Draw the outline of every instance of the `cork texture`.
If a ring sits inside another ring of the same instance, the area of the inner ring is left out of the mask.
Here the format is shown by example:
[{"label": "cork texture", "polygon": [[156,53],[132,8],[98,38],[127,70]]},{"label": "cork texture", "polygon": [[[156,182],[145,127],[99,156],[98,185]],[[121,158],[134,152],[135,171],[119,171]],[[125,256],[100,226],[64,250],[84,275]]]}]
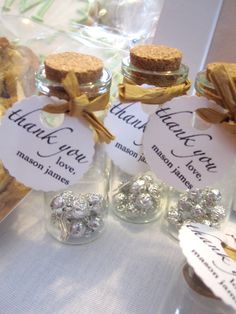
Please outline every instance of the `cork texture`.
[{"label": "cork texture", "polygon": [[79,82],[80,83],[85,83],[92,82],[97,80],[101,77],[103,69],[103,62],[99,58],[89,55],[79,53],[75,52],[65,52],[61,53],[48,55],[44,61],[46,77],[51,80],[57,82],[61,82],[65,77],[69,71],[74,71]]},{"label": "cork texture", "polygon": [[162,45],[138,45],[130,50],[130,59],[131,63],[138,68],[151,71],[174,71],[179,69],[181,63],[182,57],[182,52],[176,48],[172,48]]}]

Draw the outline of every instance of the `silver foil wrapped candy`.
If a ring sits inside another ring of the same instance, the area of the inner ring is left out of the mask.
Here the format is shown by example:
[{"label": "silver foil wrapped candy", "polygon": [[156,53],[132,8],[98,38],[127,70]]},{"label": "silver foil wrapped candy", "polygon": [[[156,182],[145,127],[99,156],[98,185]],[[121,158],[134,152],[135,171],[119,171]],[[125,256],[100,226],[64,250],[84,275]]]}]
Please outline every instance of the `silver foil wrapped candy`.
[{"label": "silver foil wrapped candy", "polygon": [[127,220],[137,222],[147,222],[150,217],[152,221],[155,217],[157,212],[160,213],[162,209],[161,206],[161,200],[164,190],[164,185],[161,183],[157,183],[153,177],[147,173],[143,175],[139,175],[133,178],[129,181],[122,184],[116,189],[113,195],[113,208],[116,214],[120,217]]},{"label": "silver foil wrapped candy", "polygon": [[79,194],[75,194],[71,191],[64,191],[52,199],[50,204],[51,210],[51,222],[53,226],[59,230],[60,234],[60,238],[65,241],[75,238],[79,238],[88,237],[92,234],[100,232],[104,226],[103,217],[106,211],[105,203],[101,194],[95,193]]},{"label": "silver foil wrapped candy", "polygon": [[175,206],[172,206],[168,212],[166,218],[170,225],[174,225],[178,230],[184,223],[191,222],[195,222],[205,224],[209,226],[218,227],[222,223],[226,216],[226,211],[222,204],[222,197],[220,191],[216,189],[204,188],[206,189],[201,189],[189,190],[184,193],[180,194],[179,198]]}]

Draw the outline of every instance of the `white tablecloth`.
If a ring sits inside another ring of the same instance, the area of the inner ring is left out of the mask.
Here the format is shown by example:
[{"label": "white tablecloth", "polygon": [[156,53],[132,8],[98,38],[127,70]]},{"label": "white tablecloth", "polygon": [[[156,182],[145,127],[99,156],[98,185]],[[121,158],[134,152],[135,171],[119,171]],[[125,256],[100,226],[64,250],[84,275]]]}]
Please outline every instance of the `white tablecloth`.
[{"label": "white tablecloth", "polygon": [[[91,243],[79,246],[65,245],[56,241],[45,231],[43,215],[43,198],[40,192],[32,192],[0,225],[0,250],[1,254],[0,265],[0,314],[119,314],[156,314],[174,272],[183,260],[182,254],[177,242],[167,235],[159,221],[142,225],[136,225],[123,222],[110,215],[108,219],[106,232],[98,239]],[[228,227],[233,228],[235,224],[230,222]]]},{"label": "white tablecloth", "polygon": [[45,232],[43,216],[43,202],[42,193],[32,192],[0,225],[0,250],[1,254],[0,267],[0,313],[5,314],[44,314],[73,314],[77,313],[90,314],[152,314],[156,313],[163,296],[165,288],[172,275],[176,262],[182,261],[182,255],[177,242],[162,232],[158,221],[143,225],[135,225],[123,222],[109,215],[106,232],[94,242],[80,246],[62,245]]}]

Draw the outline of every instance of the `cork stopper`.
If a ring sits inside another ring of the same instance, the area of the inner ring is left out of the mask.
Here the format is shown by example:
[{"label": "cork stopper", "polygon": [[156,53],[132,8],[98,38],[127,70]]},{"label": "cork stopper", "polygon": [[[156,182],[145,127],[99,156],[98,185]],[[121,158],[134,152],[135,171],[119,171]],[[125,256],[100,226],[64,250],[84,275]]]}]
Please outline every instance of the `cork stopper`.
[{"label": "cork stopper", "polygon": [[179,69],[181,63],[182,57],[182,52],[176,48],[172,48],[162,45],[153,45],[150,44],[146,45],[139,45],[135,47],[130,50],[130,60],[131,64],[132,64],[138,68],[150,71],[174,71]]},{"label": "cork stopper", "polygon": [[102,76],[103,68],[103,62],[99,58],[89,55],[79,53],[75,52],[62,52],[64,53],[52,54],[47,56],[44,62],[46,78],[56,82],[61,82],[65,77],[69,71],[74,71],[79,82],[80,83],[86,83],[93,82],[97,80]]}]

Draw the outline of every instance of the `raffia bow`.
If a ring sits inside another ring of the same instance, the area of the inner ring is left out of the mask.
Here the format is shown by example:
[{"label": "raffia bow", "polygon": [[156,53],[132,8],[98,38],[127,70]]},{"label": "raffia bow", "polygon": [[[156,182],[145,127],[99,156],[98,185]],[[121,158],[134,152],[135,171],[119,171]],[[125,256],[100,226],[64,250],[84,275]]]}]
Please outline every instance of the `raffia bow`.
[{"label": "raffia bow", "polygon": [[229,70],[224,64],[217,64],[209,70],[209,79],[215,87],[210,91],[206,88],[204,95],[209,99],[216,101],[220,106],[224,108],[221,112],[211,108],[200,108],[196,110],[197,114],[205,121],[209,123],[216,124],[221,124],[225,128],[232,134],[236,134],[236,90],[234,82]]},{"label": "raffia bow", "polygon": [[79,85],[78,81],[74,72],[69,72],[65,78],[62,82],[64,88],[69,96],[69,101],[65,103],[61,104],[49,104],[43,107],[43,110],[50,113],[65,113],[71,116],[84,119],[95,131],[97,135],[100,142],[110,143],[115,138],[96,117],[93,112],[103,110],[107,108],[109,100],[109,94],[107,93],[97,97],[90,101],[86,95],[80,93],[79,89]]},{"label": "raffia bow", "polygon": [[146,104],[162,104],[172,99],[172,98],[186,94],[189,89],[191,85],[190,81],[187,80],[183,83],[175,86],[167,87],[163,87],[145,88],[129,81],[128,83],[119,84],[119,97],[121,101],[139,101]]}]

